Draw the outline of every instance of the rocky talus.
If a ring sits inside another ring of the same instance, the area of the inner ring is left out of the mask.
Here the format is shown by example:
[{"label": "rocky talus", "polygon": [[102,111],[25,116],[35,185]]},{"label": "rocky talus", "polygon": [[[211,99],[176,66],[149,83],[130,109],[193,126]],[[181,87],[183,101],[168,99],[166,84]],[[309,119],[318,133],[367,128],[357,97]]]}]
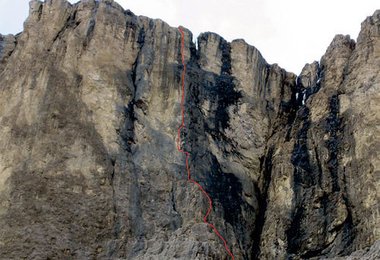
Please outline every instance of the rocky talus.
[{"label": "rocky talus", "polygon": [[[64,0],[32,1],[23,32],[16,35],[0,35],[0,259],[229,259],[222,242],[201,219],[209,204],[198,188],[187,181],[184,156],[176,150],[176,130],[180,124],[181,38],[180,31],[162,21],[136,15],[111,0],[83,0],[73,5]],[[307,64],[298,76],[275,65],[268,64],[256,48],[239,39],[229,42],[216,34],[208,32],[199,36],[195,45],[191,32],[185,28],[186,94],[186,130],[182,131],[185,149],[191,153],[190,162],[192,175],[212,197],[214,207],[209,219],[226,239],[236,259],[380,259],[380,9],[362,23],[360,35],[356,41],[347,36],[337,35],[320,61]]]}]

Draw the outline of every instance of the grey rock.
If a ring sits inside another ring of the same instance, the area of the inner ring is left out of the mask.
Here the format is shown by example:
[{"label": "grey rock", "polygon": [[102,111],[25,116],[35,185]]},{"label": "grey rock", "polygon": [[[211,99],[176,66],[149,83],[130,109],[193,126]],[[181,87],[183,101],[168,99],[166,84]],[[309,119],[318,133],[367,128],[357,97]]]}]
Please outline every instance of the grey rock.
[{"label": "grey rock", "polygon": [[[350,256],[340,257],[329,258],[329,260],[366,260],[379,259],[380,253],[380,242],[379,240],[375,242],[371,247],[360,250],[358,250],[352,253]],[[321,258],[324,259],[326,258]]]},{"label": "grey rock", "polygon": [[[24,31],[16,36],[0,36],[0,259],[228,259],[223,243],[202,220],[208,206],[207,201],[197,187],[188,182],[184,158],[176,149],[177,128],[180,124],[181,39],[179,31],[162,21],[136,15],[110,0],[88,0],[72,5],[65,0],[51,0],[43,2],[31,1],[29,16],[24,24]],[[299,76],[267,63],[258,50],[241,40],[227,41],[215,33],[203,33],[198,38],[198,50],[193,42],[191,32],[185,28],[186,94],[186,129],[181,133],[185,150],[189,151],[192,177],[201,184],[213,199],[213,211],[209,219],[226,239],[236,259],[291,259],[349,257],[363,256],[373,260],[378,256],[379,224],[379,101],[380,76],[379,11],[364,21],[357,43],[346,36],[336,36],[320,62],[308,63]]]},{"label": "grey rock", "polygon": [[15,48],[17,43],[17,40],[15,36],[10,34],[11,35],[4,35],[0,34],[0,73],[3,69],[3,68],[9,57],[11,55]]}]

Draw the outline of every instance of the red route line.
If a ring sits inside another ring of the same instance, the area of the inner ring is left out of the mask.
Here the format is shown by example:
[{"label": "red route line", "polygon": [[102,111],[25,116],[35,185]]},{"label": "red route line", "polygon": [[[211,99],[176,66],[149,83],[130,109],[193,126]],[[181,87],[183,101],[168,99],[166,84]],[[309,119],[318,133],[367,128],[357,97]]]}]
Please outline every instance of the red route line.
[{"label": "red route line", "polygon": [[181,109],[182,122],[178,129],[177,144],[177,150],[182,153],[186,155],[186,167],[188,180],[197,186],[208,200],[209,206],[206,213],[203,218],[203,222],[213,229],[214,233],[222,240],[227,253],[231,256],[232,260],[235,259],[227,244],[227,242],[219,232],[213,224],[208,222],[207,219],[211,212],[213,207],[211,198],[209,195],[199,183],[192,179],[190,171],[189,162],[190,152],[184,151],[181,147],[181,140],[180,133],[181,135],[181,130],[185,128],[185,114],[184,110],[185,100],[185,82],[186,66],[184,54],[184,32],[181,26],[179,30],[181,34],[181,53],[183,68],[181,79],[182,83]]}]

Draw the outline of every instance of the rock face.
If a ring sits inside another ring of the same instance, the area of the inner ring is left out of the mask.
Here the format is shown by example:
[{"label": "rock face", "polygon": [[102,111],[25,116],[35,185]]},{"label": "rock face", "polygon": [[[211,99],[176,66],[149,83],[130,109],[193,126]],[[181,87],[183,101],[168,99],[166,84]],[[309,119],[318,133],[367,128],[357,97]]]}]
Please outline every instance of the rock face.
[{"label": "rock face", "polygon": [[[30,1],[30,14],[20,35],[0,37],[0,259],[228,259],[223,244],[201,219],[208,206],[198,188],[187,181],[184,156],[176,150],[176,132],[181,121],[180,108],[180,80],[182,69],[179,31],[162,21],[135,15],[111,0],[85,0],[73,5],[64,0],[48,0],[44,2]],[[226,239],[236,259],[294,259],[321,258],[350,259],[376,259],[379,255],[380,223],[379,195],[380,191],[380,10],[364,21],[357,42],[347,36],[337,35],[319,63],[307,64],[298,77],[277,66],[268,64],[257,49],[240,40],[228,42],[215,33],[203,33],[198,38],[198,50],[193,42],[191,32],[185,29],[186,91],[186,130],[182,132],[185,149],[191,153],[190,164],[193,178],[201,184],[213,199],[213,211],[209,219]]]}]

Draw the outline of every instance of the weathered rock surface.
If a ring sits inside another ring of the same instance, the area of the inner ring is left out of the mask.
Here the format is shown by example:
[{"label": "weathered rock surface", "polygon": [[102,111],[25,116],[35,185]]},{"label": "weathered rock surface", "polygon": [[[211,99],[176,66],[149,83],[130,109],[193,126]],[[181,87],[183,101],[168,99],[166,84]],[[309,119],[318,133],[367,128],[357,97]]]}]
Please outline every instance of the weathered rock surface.
[{"label": "weathered rock surface", "polygon": [[[0,37],[0,259],[228,259],[222,242],[201,220],[209,205],[198,189],[187,181],[184,156],[176,150],[176,135],[180,120],[180,76],[183,68],[180,55],[180,32],[161,21],[135,15],[111,0],[85,0],[73,5],[64,0],[47,0],[43,3],[33,0],[30,4],[30,13],[21,34]],[[309,258],[374,259],[379,256],[380,222],[380,142],[380,10],[364,21],[357,42],[347,36],[337,35],[320,61],[306,65],[299,76],[267,63],[258,50],[239,39],[229,43],[215,33],[203,33],[198,38],[198,50],[193,42],[191,32],[185,29],[186,90],[186,129],[183,133],[184,146],[191,154],[190,164],[193,178],[201,183],[213,199],[214,209],[209,219],[227,240],[236,259],[305,259]]]}]

